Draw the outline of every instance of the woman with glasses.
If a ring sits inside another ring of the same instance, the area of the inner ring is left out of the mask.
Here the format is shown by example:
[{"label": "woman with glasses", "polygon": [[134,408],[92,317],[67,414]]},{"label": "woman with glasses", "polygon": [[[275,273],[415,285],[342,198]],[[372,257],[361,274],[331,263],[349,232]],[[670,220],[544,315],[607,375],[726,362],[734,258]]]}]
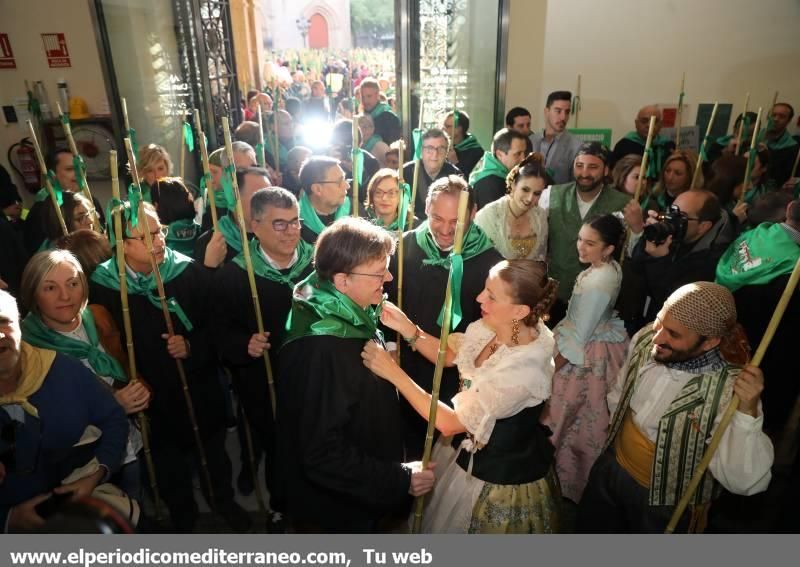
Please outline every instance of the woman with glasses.
[{"label": "woman with glasses", "polygon": [[[76,257],[66,250],[53,250],[39,253],[32,257],[23,274],[21,304],[28,313],[21,324],[23,340],[37,347],[51,349],[77,358],[109,387],[127,415],[132,416],[148,407],[151,393],[143,382],[130,383],[126,372],[128,355],[123,351],[119,332],[107,310],[99,305],[88,305],[88,282],[81,266]],[[124,491],[137,500],[141,498],[139,478],[140,470],[137,454],[142,448],[141,434],[132,421],[118,484]]]},{"label": "woman with glasses", "polygon": [[494,244],[496,249],[507,259],[523,259],[544,260],[547,252],[548,225],[546,212],[538,204],[541,194],[551,181],[545,168],[543,155],[536,153],[532,153],[510,171],[506,180],[507,194],[479,210],[475,218],[475,223],[481,227]]},{"label": "woman with glasses", "polygon": [[[369,183],[367,193],[367,199],[364,204],[369,218],[373,223],[390,231],[398,232],[398,216],[401,209],[407,212],[408,204],[401,208],[401,201],[403,197],[400,189],[398,172],[394,169],[384,168],[376,172]],[[405,199],[410,200],[409,194]]]},{"label": "woman with glasses", "polygon": [[[90,230],[94,229],[93,217],[95,210],[90,201],[81,194],[64,191],[62,195],[61,212],[68,234],[83,229]],[[64,235],[60,222],[52,203],[49,199],[44,206],[42,219],[44,224],[46,237],[38,251],[42,251],[54,248],[56,241]]]},{"label": "woman with glasses", "polygon": [[[559,530],[559,494],[553,468],[553,448],[547,437],[548,432],[539,422],[544,403],[550,397],[554,340],[544,321],[557,293],[557,283],[547,276],[547,268],[543,263],[526,260],[506,260],[493,267],[477,300],[481,306],[481,319],[469,325],[464,333],[452,334],[448,343],[446,365],[459,367],[461,387],[453,399],[439,402],[435,426],[441,434],[431,460],[436,463],[437,482],[427,502],[423,522],[423,532],[435,533],[551,533]],[[414,382],[396,363],[391,355],[377,344],[367,343],[362,354],[365,366],[392,385],[424,419],[428,419],[431,395]],[[380,320],[401,335],[417,351],[432,362],[438,357],[439,339],[421,329],[393,304],[386,304]]]}]

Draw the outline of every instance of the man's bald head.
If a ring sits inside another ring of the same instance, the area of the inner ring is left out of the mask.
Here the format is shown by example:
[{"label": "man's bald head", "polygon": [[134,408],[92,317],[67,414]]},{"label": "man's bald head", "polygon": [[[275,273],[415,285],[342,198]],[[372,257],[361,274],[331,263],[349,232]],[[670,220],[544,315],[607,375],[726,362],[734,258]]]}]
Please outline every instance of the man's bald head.
[{"label": "man's bald head", "polygon": [[661,109],[656,105],[646,105],[638,111],[635,123],[636,130],[640,137],[646,139],[649,129],[649,123],[652,116],[656,117],[654,132],[655,137],[661,129],[662,115]]},{"label": "man's bald head", "polygon": [[719,200],[715,194],[703,189],[695,189],[679,194],[673,204],[679,207],[682,212],[686,214],[689,220],[686,235],[684,239],[687,242],[694,242],[707,233],[721,217],[722,211]]}]

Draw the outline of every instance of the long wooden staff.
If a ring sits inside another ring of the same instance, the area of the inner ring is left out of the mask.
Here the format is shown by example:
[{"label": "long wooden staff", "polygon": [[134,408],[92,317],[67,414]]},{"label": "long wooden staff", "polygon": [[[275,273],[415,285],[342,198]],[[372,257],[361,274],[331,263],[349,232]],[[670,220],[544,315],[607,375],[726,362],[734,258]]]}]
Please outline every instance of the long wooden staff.
[{"label": "long wooden staff", "polygon": [[[726,429],[738,408],[740,399],[734,394],[722,417],[709,445],[684,494],[675,509],[667,527],[664,533],[673,533],[690,500],[698,487],[707,468],[720,443]],[[798,259],[777,305],[770,320],[767,328],[749,365],[757,367],[759,366],[780,323],[786,309],[796,290],[800,276],[800,259]]]},{"label": "long wooden staff", "polygon": [[[203,474],[207,487],[210,507],[214,509],[215,498],[204,447],[199,433],[199,429],[194,407],[189,390],[188,383],[182,359],[174,358],[177,368],[188,413],[191,423]],[[170,337],[175,335],[173,322],[168,308],[164,286],[155,254],[152,237],[148,225],[143,198],[139,204],[139,217],[142,224],[141,229],[146,247],[150,255],[151,265],[158,292],[160,302],[167,332]],[[130,138],[125,138],[125,145],[128,156],[131,174],[136,187],[141,186],[136,165],[136,159]]]},{"label": "long wooden staff", "polygon": [[[254,309],[258,333],[262,335],[265,331],[261,313],[260,304],[247,238],[243,208],[237,180],[234,175],[232,182],[234,195],[236,199],[236,214],[239,226],[242,243],[242,248]],[[276,416],[276,394],[272,368],[268,352],[264,351],[263,356],[267,377],[273,420]],[[228,118],[223,115],[222,120],[225,139],[225,144],[229,162],[233,164],[233,153]]]},{"label": "long wooden staff", "polygon": [[741,144],[744,134],[744,127],[748,110],[750,95],[747,91],[744,105],[744,109],[742,113],[739,127],[737,132],[736,139],[736,144],[735,155],[742,155],[742,148]]},{"label": "long wooden staff", "polygon": [[275,92],[276,96],[273,108],[273,123],[274,143],[274,154],[273,156],[275,165],[275,169],[278,173],[280,170],[280,143],[278,125],[279,115],[280,109],[279,105],[280,95],[280,86],[277,86]]},{"label": "long wooden staff", "polygon": [[690,187],[690,189],[695,189],[697,184],[702,167],[705,160],[707,141],[711,133],[717,112],[719,103],[715,102],[707,128],[705,136],[702,142],[701,148],[696,169],[695,169]]},{"label": "long wooden staff", "polygon": [[[412,145],[414,149],[414,154],[415,160],[413,173],[411,201],[408,212],[408,218],[406,226],[408,230],[413,230],[415,206],[419,176],[419,171],[421,159],[416,157],[416,143],[412,134]],[[420,110],[418,124],[419,124],[418,129],[421,137],[422,133],[424,112],[424,98],[420,94]]]},{"label": "long wooden staff", "polygon": [[[435,429],[441,381],[446,358],[448,338],[450,333],[452,310],[452,284],[453,268],[451,264],[447,282],[444,303],[444,312],[442,322],[438,353],[434,373],[429,414],[422,463],[422,470],[426,469],[429,463],[433,445],[433,437]],[[456,255],[461,253],[467,215],[468,199],[469,195],[467,191],[462,191],[459,198],[458,219],[456,228],[454,246],[452,254]],[[424,504],[424,495],[416,498],[415,507],[413,533],[419,533],[421,528]]]},{"label": "long wooden staff", "polygon": [[180,135],[179,139],[180,147],[180,178],[183,180],[185,176],[185,142],[186,144],[184,127],[185,115],[182,115],[179,122],[180,126]]},{"label": "long wooden staff", "polygon": [[770,113],[773,107],[777,104],[779,93],[779,91],[775,91],[772,101],[772,106],[770,109]]},{"label": "long wooden staff", "polygon": [[797,173],[798,167],[800,164],[800,148],[799,148],[794,162],[793,165],[791,173],[790,178],[792,178],[796,177]]},{"label": "long wooden staff", "polygon": [[[80,167],[76,174],[80,176],[80,185],[82,194],[87,198],[92,205],[91,212],[93,223],[93,227],[96,232],[102,233],[102,228],[99,222],[97,212],[94,206],[94,202],[86,177],[84,168]],[[68,116],[63,113],[60,103],[56,102],[57,108],[62,124],[73,158],[81,158],[73,136]]]},{"label": "long wooden staff", "polygon": [[210,171],[209,159],[207,150],[206,139],[200,118],[199,110],[194,109],[195,125],[197,130],[200,148],[201,159],[204,175],[207,179],[206,188],[206,197],[209,201],[212,220],[212,227],[216,233],[218,229],[218,215],[214,196],[215,190],[211,185],[212,181]]},{"label": "long wooden staff", "polygon": [[262,112],[260,102],[257,111],[258,133],[258,145],[257,152],[256,156],[259,167],[265,167],[266,161],[264,142],[264,134],[262,116]]},{"label": "long wooden staff", "polygon": [[359,184],[361,171],[357,171],[358,160],[357,157],[360,150],[359,145],[359,138],[358,117],[354,114],[352,121],[352,145],[351,152],[352,186],[352,199],[351,214],[354,218],[359,216]]},{"label": "long wooden staff", "polygon": [[759,108],[751,140],[750,151],[750,157],[748,157],[741,193],[737,204],[742,204],[745,200],[745,196],[750,183],[752,171],[751,164],[752,166],[754,152],[758,151],[757,146],[759,129],[762,110],[760,106]]},{"label": "long wooden staff", "polygon": [[682,77],[677,110],[676,114],[675,135],[675,148],[676,150],[680,148],[680,140],[682,120],[683,102],[684,97],[685,81],[685,76],[686,74],[684,70]]},{"label": "long wooden staff", "polygon": [[[398,168],[398,184],[400,191],[400,199],[398,203],[398,210],[397,215],[398,223],[397,238],[398,236],[397,253],[398,262],[397,267],[397,306],[402,310],[403,301],[404,255],[403,232],[401,218],[404,195],[403,187],[404,181],[404,169],[403,165],[404,149],[404,142],[401,136],[398,146],[399,163]],[[402,338],[399,332],[397,334],[397,362],[400,363],[400,357]]]},{"label": "long wooden staff", "polygon": [[[119,276],[121,304],[129,367],[128,372],[130,383],[138,383],[138,378],[128,297],[123,236],[122,208],[119,206],[112,210],[113,219],[108,220],[114,223],[116,256]],[[136,418],[142,437],[146,466],[155,508],[157,520],[161,521],[161,501],[157,485],[156,474],[151,452],[148,420],[143,410],[136,414]],[[120,196],[117,154],[116,150],[110,150],[109,155],[111,176],[112,180],[112,195],[116,202],[120,202]]]},{"label": "long wooden staff", "polygon": [[[637,182],[634,195],[634,202],[639,203],[643,184],[646,177],[646,173],[649,163],[649,155],[655,128],[656,116],[654,115],[650,117],[649,129],[644,152],[641,163],[639,176]],[[627,246],[631,232],[630,227],[627,227],[619,262],[622,266],[625,259]]]},{"label": "long wooden staff", "polygon": [[40,169],[41,174],[44,180],[46,188],[50,196],[60,226],[65,237],[69,234],[64,220],[57,196],[49,178],[43,155],[31,120],[27,120],[28,129],[33,143]]},{"label": "long wooden staff", "polygon": [[577,74],[577,88],[575,97],[573,99],[575,104],[574,112],[575,122],[574,126],[576,129],[579,128],[579,116],[581,108],[581,74]]}]

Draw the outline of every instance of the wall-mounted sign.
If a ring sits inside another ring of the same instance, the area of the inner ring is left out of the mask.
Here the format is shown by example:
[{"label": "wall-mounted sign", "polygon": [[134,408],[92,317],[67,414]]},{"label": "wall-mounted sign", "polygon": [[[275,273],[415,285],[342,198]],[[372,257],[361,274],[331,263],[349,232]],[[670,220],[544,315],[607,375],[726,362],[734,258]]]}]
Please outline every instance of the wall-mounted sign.
[{"label": "wall-mounted sign", "polygon": [[16,64],[15,60],[8,35],[5,33],[0,33],[0,69],[16,69]]},{"label": "wall-mounted sign", "polygon": [[49,67],[54,68],[71,67],[71,64],[64,33],[48,33],[46,34],[41,34],[46,55],[48,61]]}]

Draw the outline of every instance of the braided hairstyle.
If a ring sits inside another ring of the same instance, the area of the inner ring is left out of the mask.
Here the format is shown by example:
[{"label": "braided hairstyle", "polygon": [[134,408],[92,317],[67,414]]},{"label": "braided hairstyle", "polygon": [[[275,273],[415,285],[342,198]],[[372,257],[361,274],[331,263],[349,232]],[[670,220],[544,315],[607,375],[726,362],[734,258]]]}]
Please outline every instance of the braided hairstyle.
[{"label": "braided hairstyle", "polygon": [[547,263],[526,259],[503,260],[491,269],[510,287],[510,294],[515,303],[528,306],[531,311],[521,322],[528,327],[535,327],[539,321],[546,321],[549,317],[549,311],[556,299],[558,288],[558,282],[552,278],[548,277]]},{"label": "braided hairstyle", "polygon": [[527,177],[542,178],[546,187],[553,184],[553,180],[545,167],[545,159],[542,153],[532,152],[525,157],[518,165],[511,169],[506,178],[506,193],[511,194],[516,184],[520,178]]}]

